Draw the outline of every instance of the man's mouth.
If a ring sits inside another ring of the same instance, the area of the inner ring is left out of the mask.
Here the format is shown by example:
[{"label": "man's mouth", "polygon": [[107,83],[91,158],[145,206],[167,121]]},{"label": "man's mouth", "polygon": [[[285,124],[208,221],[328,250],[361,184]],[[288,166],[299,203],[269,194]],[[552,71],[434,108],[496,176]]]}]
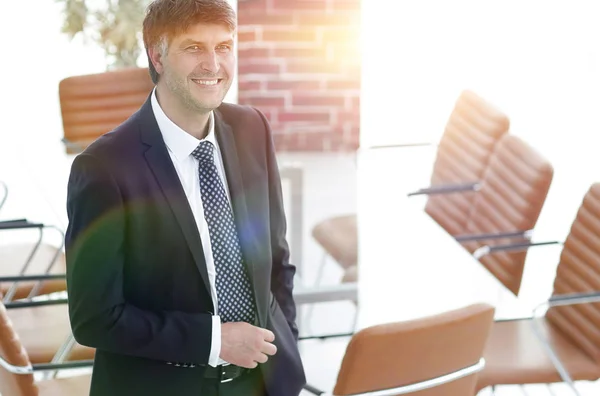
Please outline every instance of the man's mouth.
[{"label": "man's mouth", "polygon": [[193,82],[199,85],[206,86],[214,86],[220,83],[222,79],[192,79]]}]

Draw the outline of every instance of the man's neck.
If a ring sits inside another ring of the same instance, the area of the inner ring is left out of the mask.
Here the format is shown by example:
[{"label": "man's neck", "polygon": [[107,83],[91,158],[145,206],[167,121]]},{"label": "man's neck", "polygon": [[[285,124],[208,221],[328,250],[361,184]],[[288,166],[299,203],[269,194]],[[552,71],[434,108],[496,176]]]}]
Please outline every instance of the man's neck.
[{"label": "man's neck", "polygon": [[187,133],[199,139],[205,138],[208,132],[209,113],[204,113],[196,112],[186,109],[183,105],[179,103],[179,100],[172,95],[168,88],[159,83],[156,88],[156,96],[158,102],[166,116],[174,123]]}]

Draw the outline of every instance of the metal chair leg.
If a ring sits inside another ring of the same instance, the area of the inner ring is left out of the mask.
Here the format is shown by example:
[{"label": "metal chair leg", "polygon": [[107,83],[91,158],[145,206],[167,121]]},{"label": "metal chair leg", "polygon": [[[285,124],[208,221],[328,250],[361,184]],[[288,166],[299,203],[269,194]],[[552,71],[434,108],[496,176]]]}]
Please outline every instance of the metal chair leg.
[{"label": "metal chair leg", "polygon": [[0,209],[2,208],[6,201],[8,197],[8,187],[5,182],[0,181],[0,189],[4,192],[2,193],[2,197],[0,200]]},{"label": "metal chair leg", "polygon": [[[325,266],[326,265],[328,254],[324,252],[318,269],[316,278],[313,286],[320,286]],[[314,304],[310,304],[306,309],[306,313],[303,316],[303,321],[309,333],[311,333],[310,320],[314,308]]]}]

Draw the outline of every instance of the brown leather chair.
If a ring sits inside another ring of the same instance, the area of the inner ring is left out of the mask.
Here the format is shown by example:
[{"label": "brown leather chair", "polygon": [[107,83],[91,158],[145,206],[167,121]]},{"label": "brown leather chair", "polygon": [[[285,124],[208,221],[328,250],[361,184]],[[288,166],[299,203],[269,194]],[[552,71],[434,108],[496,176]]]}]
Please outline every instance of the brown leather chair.
[{"label": "brown leather chair", "polygon": [[[458,98],[448,120],[439,144],[431,178],[431,187],[420,190],[410,195],[428,195],[425,211],[452,235],[464,233],[470,209],[473,204],[477,189],[496,143],[509,131],[509,118],[491,104],[473,92],[465,89]],[[353,213],[325,219],[313,228],[312,235],[318,244],[344,269],[357,264],[357,242],[356,217]],[[321,276],[326,255],[316,278]]]},{"label": "brown leather chair", "polygon": [[[548,303],[541,305],[542,309],[551,306],[541,318],[534,314],[535,319],[528,319],[496,322],[493,327],[484,354],[487,364],[478,381],[477,390],[493,385],[510,384],[528,384],[561,382],[565,379],[560,370],[564,368],[571,380],[596,380],[600,378],[600,314],[600,231],[600,183],[595,183],[589,190],[585,196],[563,246],[555,279],[553,293]],[[559,358],[554,363],[547,347]]]},{"label": "brown leather chair", "polygon": [[[482,246],[529,242],[530,238],[529,232],[534,229],[547,196],[553,177],[553,168],[550,162],[519,137],[507,134],[498,143],[482,179],[481,187],[472,205],[465,228],[465,234],[457,237],[470,252],[474,253]],[[509,289],[517,296],[519,292],[526,259],[527,250],[505,251],[490,255],[476,254],[480,262]]]},{"label": "brown leather chair", "polygon": [[[72,336],[66,300],[60,299],[52,301],[52,305],[44,305],[46,301],[22,302],[5,303],[13,327],[20,336],[21,342],[26,351],[31,362],[38,364],[51,362],[58,350],[72,341]],[[74,360],[93,359],[95,355],[95,349],[84,346],[74,342],[65,358],[70,361]]]},{"label": "brown leather chair", "polygon": [[496,144],[509,130],[509,118],[493,105],[473,92],[467,90],[460,95],[450,116],[439,144],[430,183],[432,187],[437,188],[460,185],[467,187],[463,193],[441,194],[433,194],[429,196],[424,210],[452,235],[464,233],[470,209],[477,194],[473,192],[471,186],[481,181],[489,160]]},{"label": "brown leather chair", "polygon": [[59,85],[59,95],[63,124],[64,136],[63,141],[66,145],[67,153],[78,153],[103,134],[109,132],[136,112],[146,100],[154,86],[147,68],[127,68],[97,74],[69,77],[61,81]]},{"label": "brown leather chair", "polygon": [[[516,295],[519,293],[526,260],[527,250],[508,250],[486,255],[490,247],[499,245],[528,243],[543,206],[553,178],[553,168],[550,162],[519,137],[508,134],[503,136],[497,144],[488,166],[483,175],[480,189],[469,213],[464,234],[455,236],[468,250],[476,256],[485,267]],[[347,266],[341,282],[355,282],[357,278],[357,266]]]},{"label": "brown leather chair", "polygon": [[[55,227],[42,224],[29,222],[25,219],[17,219],[13,220],[0,222],[0,232],[6,232],[18,230],[29,230],[36,231],[40,234],[36,243],[19,243],[0,245],[0,277],[14,276],[19,279],[21,275],[37,274],[64,274],[66,270],[64,253],[61,246],[54,246],[43,242],[44,238],[44,230],[51,229],[58,232],[62,242],[64,238],[62,231]],[[66,283],[64,279],[51,279],[39,281],[5,281],[0,283],[0,292],[5,302],[15,299],[22,299],[66,290]]]},{"label": "brown leather chair", "polygon": [[[44,371],[87,367],[91,367],[92,361],[84,361],[41,365],[31,364],[34,362],[29,357],[26,349],[20,340],[18,331],[14,328],[4,305],[0,302],[0,357],[2,361],[0,367],[0,394],[8,396],[79,396],[89,394],[90,382],[90,376],[86,375],[67,378],[45,380],[36,382],[33,374]],[[38,334],[39,338],[45,337],[41,328]]]},{"label": "brown leather chair", "polygon": [[[475,304],[463,308],[420,319],[397,323],[374,326],[360,331],[353,336],[346,350],[333,392],[334,395],[344,395],[367,394],[378,391],[386,391],[385,395],[413,394],[421,396],[472,396],[475,389],[477,372],[483,367],[482,354],[494,318],[494,308],[486,304]],[[314,388],[308,387],[309,391],[316,393]],[[436,384],[430,383],[435,379],[439,379]]]}]

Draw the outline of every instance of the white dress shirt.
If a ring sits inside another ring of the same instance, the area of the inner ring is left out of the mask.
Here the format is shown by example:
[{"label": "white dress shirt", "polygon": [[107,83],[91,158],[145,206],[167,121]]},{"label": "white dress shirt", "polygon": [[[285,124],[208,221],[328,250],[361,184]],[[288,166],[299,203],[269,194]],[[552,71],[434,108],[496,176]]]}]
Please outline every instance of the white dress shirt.
[{"label": "white dress shirt", "polygon": [[167,117],[157,100],[155,88],[151,97],[151,104],[158,125],[174,166],[184,190],[193,214],[200,236],[204,254],[215,312],[212,322],[212,341],[208,364],[214,367],[220,364],[226,364],[226,362],[219,358],[221,347],[221,325],[218,313],[218,303],[215,282],[216,275],[208,225],[205,219],[199,181],[199,161],[191,155],[202,140],[210,141],[216,147],[214,159],[216,167],[228,199],[231,203],[226,176],[224,169],[222,157],[215,134],[213,112],[210,112],[208,134],[204,139],[200,140],[187,133]]}]

